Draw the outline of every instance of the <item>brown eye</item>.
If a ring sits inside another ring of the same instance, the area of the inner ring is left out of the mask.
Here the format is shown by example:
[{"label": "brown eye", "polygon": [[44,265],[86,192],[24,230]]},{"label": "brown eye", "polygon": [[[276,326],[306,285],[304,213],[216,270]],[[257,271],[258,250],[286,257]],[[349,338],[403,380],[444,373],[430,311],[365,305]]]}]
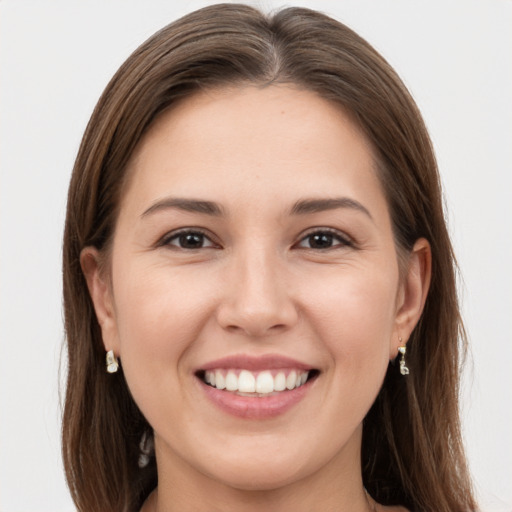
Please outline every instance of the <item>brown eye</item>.
[{"label": "brown eye", "polygon": [[189,250],[207,248],[214,247],[213,242],[204,234],[200,232],[194,231],[185,231],[172,235],[165,240],[163,245],[169,245],[171,246]]},{"label": "brown eye", "polygon": [[299,242],[298,246],[302,248],[313,249],[319,250],[347,246],[351,245],[350,241],[339,234],[328,231],[317,231],[307,235]]},{"label": "brown eye", "polygon": [[332,247],[334,238],[332,234],[321,233],[319,234],[313,234],[308,237],[308,242],[310,247],[316,249],[322,249]]}]

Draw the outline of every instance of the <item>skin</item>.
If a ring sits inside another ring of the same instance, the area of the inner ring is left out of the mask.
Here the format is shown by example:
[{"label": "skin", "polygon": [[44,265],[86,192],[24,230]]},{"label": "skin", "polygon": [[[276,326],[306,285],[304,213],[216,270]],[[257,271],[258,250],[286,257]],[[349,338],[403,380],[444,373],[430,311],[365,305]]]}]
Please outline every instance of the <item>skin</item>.
[{"label": "skin", "polygon": [[[370,144],[343,111],[313,93],[288,86],[266,86],[202,92],[161,115],[138,146],[128,168],[129,180],[124,192],[106,273],[100,270],[101,255],[92,247],[82,252],[82,263],[107,349],[116,352],[134,399],[154,429],[159,485],[142,510],[231,511],[349,511],[384,510],[365,495],[361,477],[360,457],[362,422],[380,388],[390,359],[396,358],[400,336],[406,342],[421,313],[428,288],[430,272],[430,250],[426,240],[418,240],[400,273],[387,204],[377,177]],[[221,410],[207,398],[195,371],[212,360],[235,354],[289,356],[320,371],[301,401],[283,414],[262,420],[236,417]],[[221,216],[153,205],[170,197],[213,201],[223,210]],[[335,208],[297,214],[290,212],[298,200],[348,198],[351,202]],[[183,248],[175,231],[186,227],[205,234],[196,248]],[[311,233],[327,233],[326,246],[317,247]]]}]

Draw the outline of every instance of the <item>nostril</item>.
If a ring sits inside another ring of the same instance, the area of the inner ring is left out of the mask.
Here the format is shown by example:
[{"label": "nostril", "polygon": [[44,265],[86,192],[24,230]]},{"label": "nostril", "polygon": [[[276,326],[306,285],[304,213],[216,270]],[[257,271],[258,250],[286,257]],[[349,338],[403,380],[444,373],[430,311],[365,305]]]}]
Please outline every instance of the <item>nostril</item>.
[{"label": "nostril", "polygon": [[292,326],[282,322],[276,323],[269,322],[266,318],[247,317],[243,318],[240,318],[240,322],[236,323],[234,322],[228,323],[226,322],[222,327],[228,332],[235,334],[244,334],[247,336],[257,338],[278,334],[289,329]]},{"label": "nostril", "polygon": [[281,330],[286,328],[286,325],[284,324],[277,324],[275,325],[270,327],[270,330]]}]

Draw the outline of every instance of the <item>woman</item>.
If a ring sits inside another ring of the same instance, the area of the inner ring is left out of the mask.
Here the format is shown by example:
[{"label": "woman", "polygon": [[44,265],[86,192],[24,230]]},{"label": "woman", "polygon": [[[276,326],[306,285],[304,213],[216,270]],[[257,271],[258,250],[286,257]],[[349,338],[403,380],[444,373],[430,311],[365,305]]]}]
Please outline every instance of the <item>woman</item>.
[{"label": "woman", "polygon": [[336,21],[307,9],[286,9],[270,17],[243,5],[217,5],[192,13],[155,34],[124,63],[100,99],[84,136],[71,180],[64,243],[64,292],[69,370],[63,430],[64,459],[70,487],[78,510],[401,510],[450,511],[475,509],[461,442],[458,409],[459,340],[463,333],[456,298],[453,254],[444,222],[438,174],[428,134],[416,106],[394,71],[364,40]]}]

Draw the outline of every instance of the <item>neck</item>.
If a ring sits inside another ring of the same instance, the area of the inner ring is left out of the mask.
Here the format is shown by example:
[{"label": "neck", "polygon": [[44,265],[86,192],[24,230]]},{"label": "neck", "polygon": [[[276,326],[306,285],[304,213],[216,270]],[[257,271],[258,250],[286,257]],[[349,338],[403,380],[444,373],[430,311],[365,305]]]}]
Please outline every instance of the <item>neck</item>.
[{"label": "neck", "polygon": [[[215,496],[215,503],[210,502],[201,506],[195,499],[193,503],[189,502],[183,503],[181,499],[174,500],[173,504],[168,503],[164,496],[159,496],[159,492],[157,487],[150,495],[139,512],[169,512],[180,509],[181,511],[192,512],[201,512],[205,510],[204,505],[208,510],[215,511],[230,511],[234,510],[246,512],[265,510],[271,512],[287,510],[292,510],[295,512],[300,512],[305,511],[310,512],[314,511],[331,512],[355,512],[359,511],[364,512],[378,512],[382,509],[370,496],[363,492],[364,498],[357,499],[357,505],[351,504],[346,504],[343,506],[339,503],[327,505],[324,501],[311,503],[299,502],[297,496],[292,500],[285,500],[277,499],[269,494],[262,499],[252,500],[244,499],[236,503],[229,501],[229,509],[224,508],[226,504],[224,499],[219,499]],[[400,509],[400,512],[408,512],[404,509]]]}]

